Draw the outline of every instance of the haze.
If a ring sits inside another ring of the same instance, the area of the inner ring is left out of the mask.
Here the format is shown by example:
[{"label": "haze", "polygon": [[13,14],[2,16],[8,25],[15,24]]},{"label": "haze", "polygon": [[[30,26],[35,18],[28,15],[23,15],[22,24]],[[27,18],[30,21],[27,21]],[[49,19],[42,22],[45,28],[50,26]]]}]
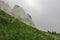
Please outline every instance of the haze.
[{"label": "haze", "polygon": [[58,33],[60,33],[60,0],[2,0],[9,4],[12,9],[16,3],[17,4],[22,7],[25,11],[25,12],[30,14],[32,16],[33,20],[36,25],[36,28],[40,29],[38,30],[48,31],[46,30],[55,31]]}]

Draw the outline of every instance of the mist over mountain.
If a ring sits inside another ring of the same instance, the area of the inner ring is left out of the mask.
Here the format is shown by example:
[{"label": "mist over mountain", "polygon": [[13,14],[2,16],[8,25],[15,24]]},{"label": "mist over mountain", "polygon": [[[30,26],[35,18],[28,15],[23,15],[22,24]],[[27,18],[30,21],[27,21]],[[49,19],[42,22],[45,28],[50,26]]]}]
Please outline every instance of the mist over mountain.
[{"label": "mist over mountain", "polygon": [[[13,9],[13,11],[11,13],[13,13],[13,14],[9,14],[9,13],[7,13],[7,11],[4,9],[5,7],[3,7],[3,9],[0,8],[0,40],[60,40],[60,34],[55,32],[50,32],[49,30],[48,32],[45,32],[41,30],[38,30],[37,28],[36,29],[34,25],[30,24],[31,21],[32,19],[32,17],[28,13],[27,16],[25,16],[25,14],[20,14],[24,16],[19,16],[19,19],[16,13],[18,12],[21,13],[21,12],[19,12],[19,10],[21,11],[22,9],[21,10],[19,8],[20,8],[18,5],[15,6],[16,9]],[[16,12],[14,12],[15,10]],[[22,13],[24,13],[23,11]],[[28,17],[26,18],[26,17]],[[29,20],[29,19],[31,19]],[[17,9],[17,10],[16,9]],[[19,9],[19,10],[18,9]],[[18,11],[17,10],[18,10]],[[15,14],[14,13],[15,13]],[[16,15],[15,15],[16,14]],[[26,22],[25,21],[26,21]],[[27,24],[28,23],[28,24]]]},{"label": "mist over mountain", "polygon": [[28,24],[28,25],[35,26],[35,25],[32,20],[32,17],[28,14],[26,14],[22,7],[21,7],[17,5],[13,6],[15,7],[11,9],[8,4],[7,5],[4,1],[0,1],[0,9],[4,10],[6,12],[15,17]]},{"label": "mist over mountain", "polygon": [[22,7],[26,13],[30,14],[30,17],[31,15],[33,22],[34,20],[34,24],[36,25],[36,28],[40,29],[38,30],[49,31],[47,30],[51,31],[55,31],[59,33],[60,33],[60,10],[59,12],[60,8],[60,1],[58,0],[16,0],[18,1],[14,0],[1,0],[3,1],[8,4],[9,4],[10,7],[13,8],[15,4],[16,6],[16,4]]}]

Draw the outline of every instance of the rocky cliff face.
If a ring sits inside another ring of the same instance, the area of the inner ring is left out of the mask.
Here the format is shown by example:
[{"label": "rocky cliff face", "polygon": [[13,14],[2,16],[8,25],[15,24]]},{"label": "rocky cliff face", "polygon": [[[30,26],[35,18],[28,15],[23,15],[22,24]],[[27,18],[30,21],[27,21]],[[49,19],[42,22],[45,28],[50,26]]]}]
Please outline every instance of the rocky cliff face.
[{"label": "rocky cliff face", "polygon": [[9,6],[9,5],[2,1],[0,1],[0,9],[1,9],[10,14],[17,18],[23,22],[29,25],[34,26],[35,26],[32,20],[32,18],[28,13],[26,16],[25,12],[22,7],[21,7],[17,5],[16,4],[12,10]]},{"label": "rocky cliff face", "polygon": [[22,7],[21,7],[17,5],[15,5],[14,8],[13,7],[11,14],[12,12],[12,16],[13,15],[19,19],[27,24],[32,25],[30,26],[34,26],[31,16],[27,14],[26,16],[25,12]]}]

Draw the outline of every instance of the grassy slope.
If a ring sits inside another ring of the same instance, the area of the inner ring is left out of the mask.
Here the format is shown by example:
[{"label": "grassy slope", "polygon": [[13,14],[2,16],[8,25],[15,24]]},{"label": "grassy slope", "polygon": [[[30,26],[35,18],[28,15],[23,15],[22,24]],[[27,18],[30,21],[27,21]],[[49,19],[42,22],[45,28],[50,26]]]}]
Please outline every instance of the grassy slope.
[{"label": "grassy slope", "polygon": [[[0,10],[0,20],[2,21],[0,22],[0,40],[60,40],[60,36],[48,33],[38,30],[37,29],[25,24],[26,24],[20,21],[18,19],[15,19],[13,23],[10,23],[10,21],[8,21],[15,18],[5,13],[4,11]],[[2,19],[2,20],[1,20]],[[56,37],[56,38],[55,38]]]}]

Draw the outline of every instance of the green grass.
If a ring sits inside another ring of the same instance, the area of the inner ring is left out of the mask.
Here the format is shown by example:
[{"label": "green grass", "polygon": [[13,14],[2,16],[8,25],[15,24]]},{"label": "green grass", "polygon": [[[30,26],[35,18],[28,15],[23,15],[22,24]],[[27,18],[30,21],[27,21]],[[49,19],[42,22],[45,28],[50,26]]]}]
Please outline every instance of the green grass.
[{"label": "green grass", "polygon": [[[58,35],[52,34],[39,30],[28,25],[22,22],[17,19],[15,19],[13,23],[9,23],[12,21],[9,21],[15,18],[9,15],[5,12],[1,10],[0,11],[0,22],[1,20],[0,25],[0,40],[60,40],[60,36]],[[3,21],[2,22],[2,20],[3,20]],[[8,21],[8,22],[7,23],[7,21]],[[58,38],[55,38],[56,37]]]}]

